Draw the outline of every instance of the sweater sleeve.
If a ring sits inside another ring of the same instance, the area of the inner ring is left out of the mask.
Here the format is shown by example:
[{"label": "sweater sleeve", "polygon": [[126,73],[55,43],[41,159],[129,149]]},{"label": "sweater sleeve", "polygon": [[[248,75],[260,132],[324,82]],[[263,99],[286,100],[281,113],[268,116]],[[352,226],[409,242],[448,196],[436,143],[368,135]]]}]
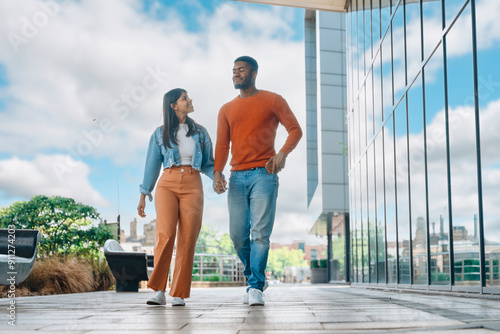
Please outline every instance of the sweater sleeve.
[{"label": "sweater sleeve", "polygon": [[280,150],[287,155],[296,147],[302,136],[302,131],[300,126],[296,118],[285,99],[281,95],[276,94],[273,104],[273,109],[280,123],[284,126],[288,133],[288,136],[284,144]]},{"label": "sweater sleeve", "polygon": [[214,171],[223,171],[228,159],[230,144],[230,131],[228,122],[225,111],[224,106],[220,110],[218,115],[217,134],[215,153]]}]

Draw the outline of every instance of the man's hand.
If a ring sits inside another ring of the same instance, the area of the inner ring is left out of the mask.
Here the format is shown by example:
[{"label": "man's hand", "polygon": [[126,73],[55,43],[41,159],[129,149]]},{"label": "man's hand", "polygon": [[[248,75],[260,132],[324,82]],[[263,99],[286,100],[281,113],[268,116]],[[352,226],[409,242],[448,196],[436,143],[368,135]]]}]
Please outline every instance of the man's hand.
[{"label": "man's hand", "polygon": [[227,186],[227,183],[223,175],[220,171],[215,171],[214,174],[213,186],[214,190],[217,194],[221,194],[225,192],[227,189],[226,184]]},{"label": "man's hand", "polygon": [[285,166],[286,158],[287,156],[281,150],[279,153],[269,159],[266,164],[265,167],[268,173],[272,174],[279,173]]},{"label": "man's hand", "polygon": [[145,211],[144,211],[146,206],[145,197],[144,193],[143,195],[142,193],[141,195],[138,207],[137,206],[138,214],[141,218],[145,218],[146,216]]}]

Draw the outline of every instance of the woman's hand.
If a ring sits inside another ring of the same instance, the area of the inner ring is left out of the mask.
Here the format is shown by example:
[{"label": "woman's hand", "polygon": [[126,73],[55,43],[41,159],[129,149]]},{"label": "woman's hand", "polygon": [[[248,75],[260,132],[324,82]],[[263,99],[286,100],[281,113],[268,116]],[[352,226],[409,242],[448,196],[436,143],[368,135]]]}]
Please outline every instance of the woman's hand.
[{"label": "woman's hand", "polygon": [[137,206],[138,214],[141,218],[145,218],[146,217],[145,210],[144,212],[146,205],[145,196],[146,195],[142,194],[141,195],[138,207]]}]

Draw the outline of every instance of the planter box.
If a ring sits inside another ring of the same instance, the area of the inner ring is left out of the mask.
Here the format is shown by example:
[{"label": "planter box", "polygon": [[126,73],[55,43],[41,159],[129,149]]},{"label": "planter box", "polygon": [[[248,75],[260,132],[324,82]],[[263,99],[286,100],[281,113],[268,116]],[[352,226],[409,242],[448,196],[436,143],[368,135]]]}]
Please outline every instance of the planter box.
[{"label": "planter box", "polygon": [[311,284],[328,283],[328,281],[327,268],[311,268]]}]

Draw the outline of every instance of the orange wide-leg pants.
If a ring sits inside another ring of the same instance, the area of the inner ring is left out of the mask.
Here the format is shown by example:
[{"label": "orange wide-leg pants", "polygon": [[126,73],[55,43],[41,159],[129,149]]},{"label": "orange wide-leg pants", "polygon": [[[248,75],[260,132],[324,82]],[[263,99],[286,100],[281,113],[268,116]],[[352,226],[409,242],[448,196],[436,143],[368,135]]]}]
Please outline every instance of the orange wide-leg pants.
[{"label": "orange wide-leg pants", "polygon": [[203,209],[203,188],[200,173],[191,167],[180,166],[166,169],[158,181],[155,198],[156,217],[156,241],[154,249],[154,270],[148,282],[148,287],[156,291],[161,290],[165,291],[167,283],[174,245],[177,233],[177,241],[175,263],[171,287],[168,295],[175,297],[186,298],[190,297],[194,256],[196,243],[201,228]]}]

